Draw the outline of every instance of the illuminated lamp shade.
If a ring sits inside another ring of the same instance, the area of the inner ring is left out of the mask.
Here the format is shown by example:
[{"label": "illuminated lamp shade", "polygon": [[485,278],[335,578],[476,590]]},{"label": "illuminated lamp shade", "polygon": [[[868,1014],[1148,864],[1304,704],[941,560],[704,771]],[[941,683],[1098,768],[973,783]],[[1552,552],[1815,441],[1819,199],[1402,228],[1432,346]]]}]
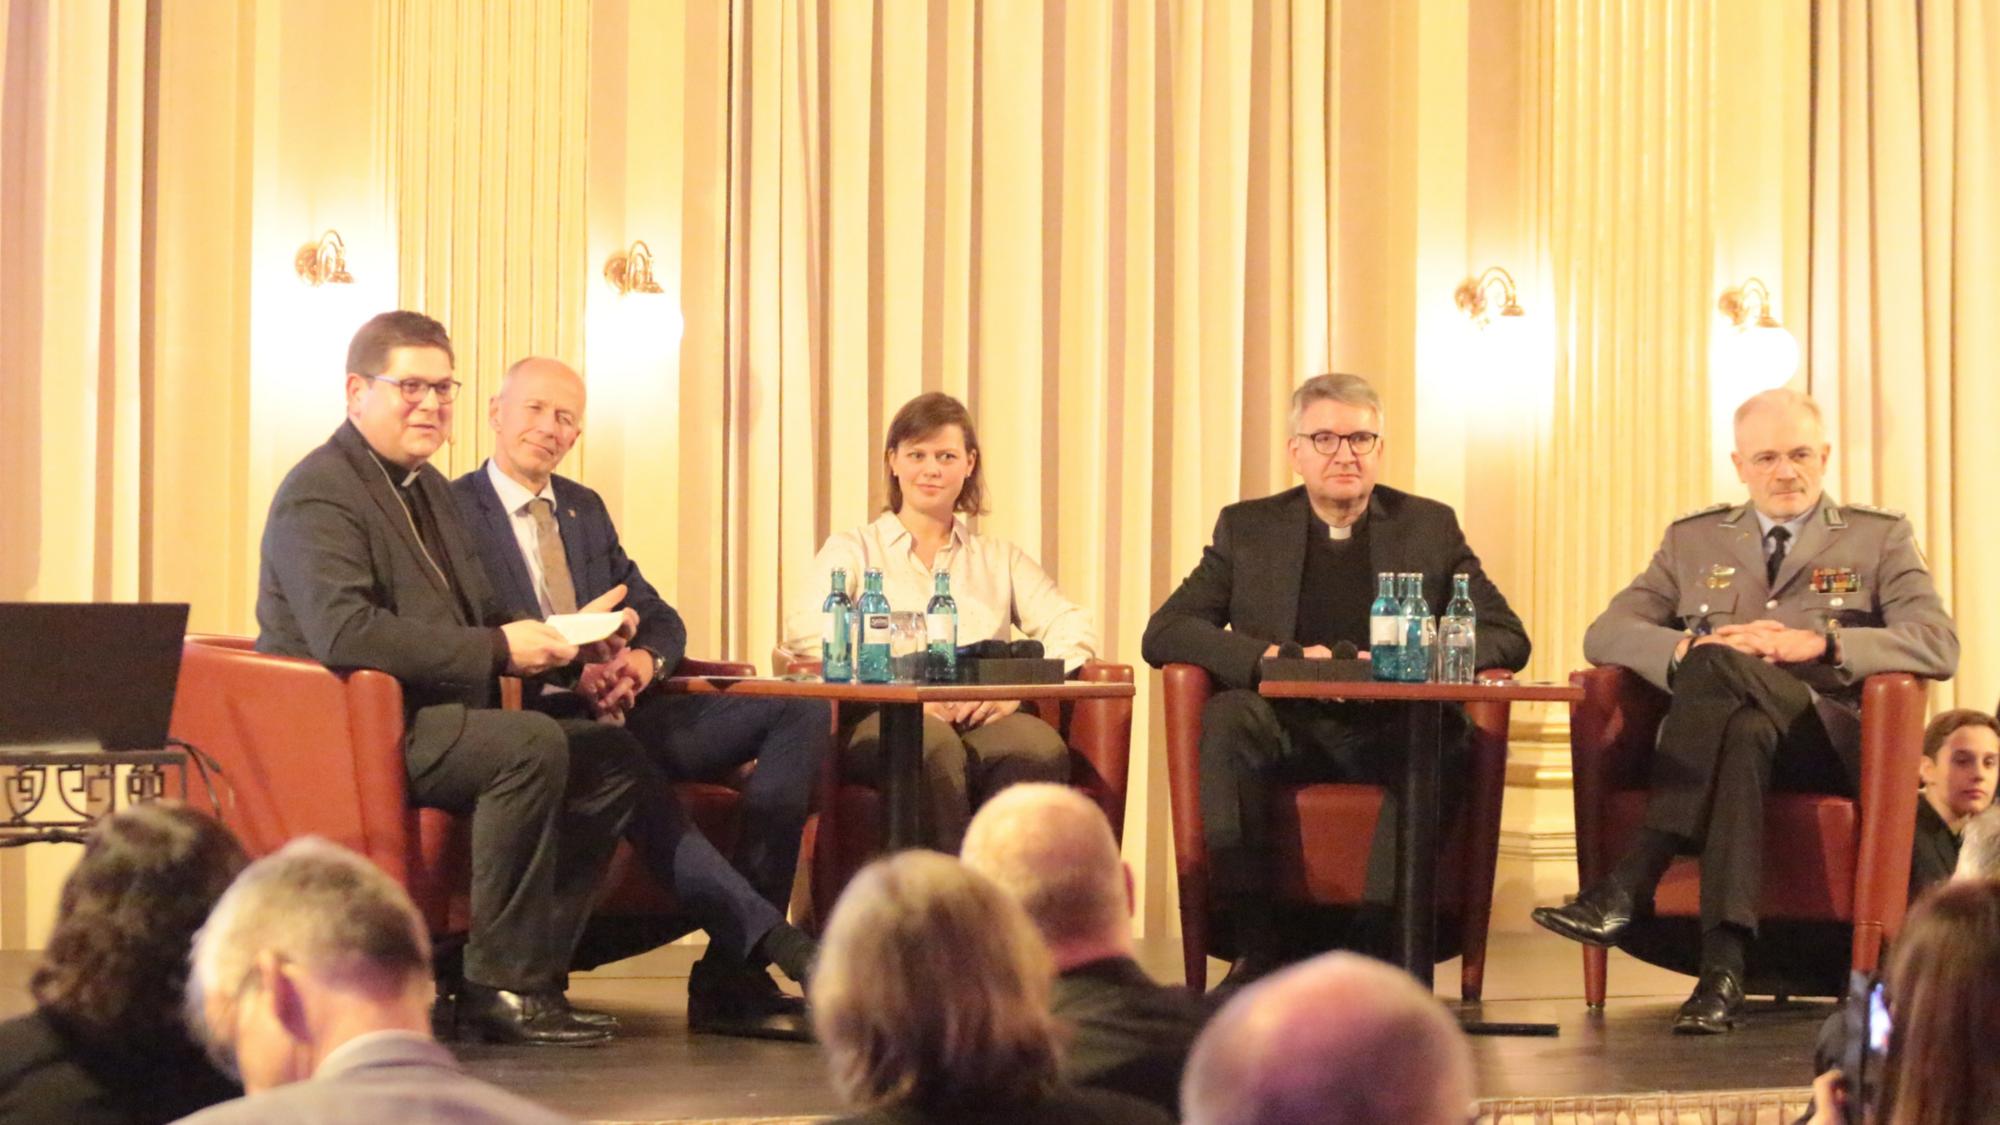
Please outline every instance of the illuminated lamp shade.
[{"label": "illuminated lamp shade", "polygon": [[1735,390],[1745,396],[1786,384],[1800,367],[1801,351],[1797,340],[1772,314],[1770,292],[1762,281],[1753,276],[1740,286],[1723,291],[1716,306],[1732,327],[1717,342],[1717,353]]}]

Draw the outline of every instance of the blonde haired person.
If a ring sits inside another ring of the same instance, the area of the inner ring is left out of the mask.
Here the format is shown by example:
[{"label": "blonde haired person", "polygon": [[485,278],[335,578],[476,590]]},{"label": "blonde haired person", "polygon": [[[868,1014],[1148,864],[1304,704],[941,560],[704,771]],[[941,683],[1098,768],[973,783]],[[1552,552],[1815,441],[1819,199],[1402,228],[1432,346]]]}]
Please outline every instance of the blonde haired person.
[{"label": "blonde haired person", "polygon": [[[1090,614],[1062,594],[1044,570],[1015,544],[972,531],[963,518],[983,512],[983,467],[975,427],[963,403],[943,393],[927,393],[907,402],[890,421],[883,452],[889,499],[888,509],[870,524],[831,536],[817,553],[797,604],[787,617],[782,649],[797,659],[818,659],[822,637],[822,607],[834,569],[845,570],[849,597],[860,596],[865,569],[880,568],[888,601],[896,610],[922,610],[933,595],[935,574],[947,573],[958,610],[958,644],[1007,639],[1016,628],[1073,673],[1097,652],[1098,640]],[[956,852],[973,808],[1015,781],[1068,781],[1070,770],[1067,747],[1055,729],[1010,701],[929,705],[924,724],[925,797],[921,814],[925,841],[943,851]],[[841,766],[850,779],[873,782],[879,778],[880,717],[867,713],[853,729]]]},{"label": "blonde haired person", "polygon": [[1123,1094],[1072,1089],[1060,1079],[1058,1023],[1048,1010],[1054,973],[1052,960],[1022,908],[993,883],[949,856],[912,849],[869,864],[851,883],[830,916],[814,985],[814,1018],[835,1090],[857,1113],[837,1125],[1010,1125],[1015,1122],[1054,1125],[1152,1125],[1170,1120],[1159,1109]]}]

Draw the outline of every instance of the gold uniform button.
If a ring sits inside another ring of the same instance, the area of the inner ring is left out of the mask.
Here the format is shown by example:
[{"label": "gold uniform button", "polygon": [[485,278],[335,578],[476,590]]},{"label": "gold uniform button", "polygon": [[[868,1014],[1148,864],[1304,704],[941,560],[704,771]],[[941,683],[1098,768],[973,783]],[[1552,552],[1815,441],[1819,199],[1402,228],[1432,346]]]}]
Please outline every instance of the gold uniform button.
[{"label": "gold uniform button", "polygon": [[1844,606],[1844,598],[1836,597],[1830,600],[1830,606],[1837,608]]},{"label": "gold uniform button", "polygon": [[1710,608],[1708,604],[1705,603],[1700,606],[1698,612],[1703,613],[1708,613]]},{"label": "gold uniform button", "polygon": [[1773,609],[1777,607],[1778,603],[1776,599],[1766,601],[1766,609]]}]

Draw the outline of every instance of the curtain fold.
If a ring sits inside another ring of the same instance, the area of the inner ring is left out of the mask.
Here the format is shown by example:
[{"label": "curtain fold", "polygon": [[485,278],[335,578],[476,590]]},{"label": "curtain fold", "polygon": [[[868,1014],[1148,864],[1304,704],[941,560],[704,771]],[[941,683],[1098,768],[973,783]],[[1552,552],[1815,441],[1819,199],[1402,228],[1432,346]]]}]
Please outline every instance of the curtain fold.
[{"label": "curtain fold", "polygon": [[1815,6],[1815,90],[1813,119],[1811,331],[1807,344],[1811,391],[1827,407],[1835,455],[1828,485],[1841,499],[1907,510],[1957,624],[1963,653],[1957,678],[1932,690],[1934,705],[1991,708],[2000,692],[2000,602],[1980,561],[2000,548],[1981,482],[1989,476],[1990,421],[2000,415],[2000,330],[1992,313],[2000,298],[1991,263],[2000,259],[2000,226],[1994,202],[2000,189],[2000,14],[1980,0],[1823,0]]}]

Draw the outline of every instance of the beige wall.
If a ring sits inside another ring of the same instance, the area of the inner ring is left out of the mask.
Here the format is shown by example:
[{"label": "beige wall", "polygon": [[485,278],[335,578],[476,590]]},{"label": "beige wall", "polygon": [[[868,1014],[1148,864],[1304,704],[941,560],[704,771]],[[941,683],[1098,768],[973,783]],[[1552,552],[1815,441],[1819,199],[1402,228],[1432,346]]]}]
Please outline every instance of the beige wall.
[{"label": "beige wall", "polygon": [[[1639,567],[1666,517],[1735,488],[1716,471],[1703,338],[1718,288],[1755,272],[1803,329],[1808,4],[1794,0],[1716,14],[1698,2],[1585,5],[1562,0],[1014,5],[913,2],[821,6],[781,0],[544,0],[447,6],[423,0],[192,0],[157,6],[157,79],[147,120],[145,4],[0,0],[6,52],[0,265],[4,428],[35,438],[10,449],[0,503],[0,597],[188,599],[196,629],[249,632],[263,508],[282,473],[337,423],[340,355],[364,316],[404,302],[447,317],[471,385],[445,466],[469,469],[487,447],[479,399],[514,354],[549,351],[585,365],[594,410],[570,470],[607,496],[629,549],[689,621],[692,652],[764,660],[783,603],[819,539],[880,503],[873,451],[889,412],[918,389],[943,388],[972,398],[998,471],[991,529],[1029,546],[1100,617],[1110,658],[1134,663],[1146,613],[1194,563],[1219,503],[1285,486],[1283,398],[1299,376],[1334,367],[1376,377],[1389,403],[1388,482],[1448,499],[1532,629],[1539,676],[1566,674],[1589,614]],[[1522,712],[1507,817],[1501,925],[1569,879],[1567,766],[1561,717]],[[1156,957],[1176,931],[1155,678],[1143,674],[1127,849],[1144,882],[1143,930]],[[1616,187],[1566,188],[1583,168],[1687,169],[1671,204],[1697,221],[1612,255],[1589,244],[1619,236]],[[1651,70],[1660,98],[1569,102],[1586,71],[1615,76],[1602,44],[1647,29],[1711,62],[1686,76]],[[1468,331],[1450,301],[1457,280],[1494,264],[1519,278],[1532,331],[1512,363]],[[45,928],[64,850],[0,857],[0,943],[33,943]],[[357,284],[309,290],[292,277],[292,253],[328,227],[340,229]],[[638,238],[651,245],[664,295],[617,297],[600,277],[604,258]],[[1698,431],[1662,443],[1638,403],[1666,402]],[[103,51],[114,9],[123,27],[116,64]]]}]

